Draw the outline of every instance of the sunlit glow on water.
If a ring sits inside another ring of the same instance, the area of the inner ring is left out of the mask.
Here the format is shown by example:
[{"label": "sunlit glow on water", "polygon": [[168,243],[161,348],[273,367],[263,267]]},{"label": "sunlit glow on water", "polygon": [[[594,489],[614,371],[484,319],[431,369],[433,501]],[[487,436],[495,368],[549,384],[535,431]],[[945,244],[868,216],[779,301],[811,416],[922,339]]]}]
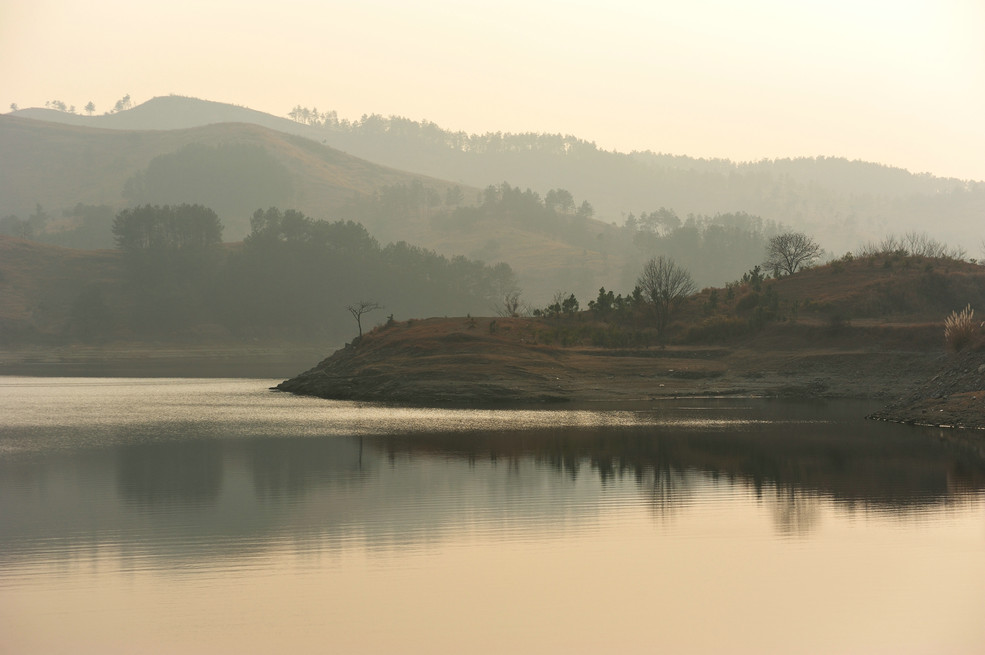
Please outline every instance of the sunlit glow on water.
[{"label": "sunlit glow on water", "polygon": [[549,409],[515,410],[449,409],[392,407],[379,404],[323,400],[270,391],[278,380],[171,379],[166,386],[154,379],[106,378],[32,378],[0,377],[0,390],[9,400],[2,424],[9,429],[48,430],[44,438],[31,440],[0,438],[0,454],[35,448],[51,449],[146,440],[170,426],[167,438],[245,437],[287,432],[292,436],[384,435],[421,432],[458,432],[572,427],[661,426],[696,429],[719,429],[759,424],[765,421],[745,416],[695,416],[693,410],[673,415],[645,412]]},{"label": "sunlit glow on water", "polygon": [[662,402],[633,411],[405,409],[303,398],[267,391],[274,381],[0,378],[0,652],[558,652],[975,653],[985,652],[985,451],[934,432],[861,421],[852,404],[788,404],[739,400]]}]

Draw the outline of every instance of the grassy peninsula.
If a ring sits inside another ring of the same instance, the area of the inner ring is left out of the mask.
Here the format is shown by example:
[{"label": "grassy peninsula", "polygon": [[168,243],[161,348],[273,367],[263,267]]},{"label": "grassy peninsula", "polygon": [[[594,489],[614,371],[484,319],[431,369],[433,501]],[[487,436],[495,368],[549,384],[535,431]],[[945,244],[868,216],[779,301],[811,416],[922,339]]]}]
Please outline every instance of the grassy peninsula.
[{"label": "grassy peninsula", "polygon": [[944,345],[943,324],[948,311],[965,304],[985,302],[985,269],[974,263],[888,253],[842,259],[774,280],[748,276],[723,289],[706,289],[685,299],[662,335],[656,332],[645,310],[626,309],[622,315],[597,299],[588,311],[548,312],[535,317],[466,317],[388,322],[338,351],[313,368],[279,385],[277,389],[320,397],[428,405],[448,403],[477,406],[497,404],[560,402],[626,402],[678,396],[746,395],[832,398],[836,397],[898,399],[956,360]]}]

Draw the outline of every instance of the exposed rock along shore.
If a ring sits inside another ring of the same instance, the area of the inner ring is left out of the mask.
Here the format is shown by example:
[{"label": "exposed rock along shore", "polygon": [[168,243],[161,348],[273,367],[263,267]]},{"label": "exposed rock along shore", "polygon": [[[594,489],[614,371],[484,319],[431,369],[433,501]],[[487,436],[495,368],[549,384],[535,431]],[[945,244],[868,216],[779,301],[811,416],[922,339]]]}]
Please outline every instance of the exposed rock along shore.
[{"label": "exposed rock along shore", "polygon": [[943,366],[934,376],[905,395],[898,398],[884,408],[870,415],[872,419],[929,426],[985,429],[985,352],[972,351],[949,356]]}]

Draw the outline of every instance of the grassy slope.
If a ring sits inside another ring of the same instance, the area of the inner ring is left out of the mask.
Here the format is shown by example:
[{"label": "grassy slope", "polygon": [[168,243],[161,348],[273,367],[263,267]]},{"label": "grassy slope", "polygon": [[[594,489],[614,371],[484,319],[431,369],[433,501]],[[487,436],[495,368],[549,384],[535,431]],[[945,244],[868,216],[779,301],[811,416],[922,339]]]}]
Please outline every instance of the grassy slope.
[{"label": "grassy slope", "polygon": [[336,208],[356,194],[366,194],[385,184],[405,184],[421,177],[372,164],[310,141],[248,124],[225,124],[170,131],[122,131],[63,125],[0,115],[0,148],[5,155],[0,162],[0,196],[3,200],[2,213],[16,213],[25,217],[39,202],[48,210],[73,206],[78,202],[122,207],[124,182],[137,172],[143,170],[154,157],[175,151],[191,143],[210,145],[243,143],[265,147],[290,170],[295,179],[299,203],[297,208],[317,216]]},{"label": "grassy slope", "polygon": [[[722,303],[709,317],[708,290],[692,298],[680,313],[667,347],[605,349],[591,346],[593,331],[612,328],[586,313],[566,319],[434,319],[380,328],[281,387],[286,390],[322,396],[417,402],[458,402],[479,405],[490,401],[569,400],[637,400],[667,395],[738,393],[864,397],[896,395],[904,386],[918,382],[937,366],[943,353],[941,306],[960,296],[962,302],[985,303],[985,268],[970,264],[888,256],[889,267],[879,258],[825,266],[772,282],[784,307],[795,303],[808,307],[795,317],[769,323],[736,336],[695,340],[687,334],[688,325],[718,317],[742,322],[747,314],[735,308],[752,289],[742,286],[731,303]],[[897,312],[876,311],[902,299]],[[831,323],[832,314],[850,319]]]}]

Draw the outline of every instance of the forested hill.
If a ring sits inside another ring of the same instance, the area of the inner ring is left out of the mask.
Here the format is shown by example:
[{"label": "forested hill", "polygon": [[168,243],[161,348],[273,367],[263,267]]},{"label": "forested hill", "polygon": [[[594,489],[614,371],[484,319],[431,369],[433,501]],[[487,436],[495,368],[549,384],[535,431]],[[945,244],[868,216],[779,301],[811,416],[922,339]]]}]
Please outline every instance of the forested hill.
[{"label": "forested hill", "polygon": [[313,139],[370,161],[480,188],[506,180],[543,194],[554,188],[564,188],[592,203],[600,220],[621,224],[629,214],[667,207],[681,216],[744,212],[813,233],[830,252],[840,253],[890,233],[925,230],[932,219],[934,237],[956,245],[977,244],[981,238],[980,221],[985,212],[985,183],[941,178],[876,164],[833,157],[811,157],[744,163],[644,152],[626,154],[606,151],[583,139],[555,134],[469,134],[447,131],[427,121],[369,115],[355,121],[339,120],[335,113],[295,107],[286,119],[231,105],[173,96],[156,98],[129,110],[103,116],[84,117],[52,110],[21,110],[18,115],[119,129],[166,129],[235,121],[254,123]]},{"label": "forested hill", "polygon": [[111,224],[117,212],[129,206],[195,203],[215,210],[225,228],[224,239],[235,242],[250,234],[253,211],[273,207],[298,210],[317,219],[361,222],[382,244],[405,242],[452,257],[463,255],[492,264],[505,261],[516,271],[526,296],[543,303],[558,287],[582,294],[592,292],[622,269],[625,248],[609,233],[616,230],[564,205],[554,212],[541,201],[512,187],[492,193],[375,164],[302,137],[244,123],[227,123],[172,130],[114,130],[61,124],[11,116],[0,117],[0,234],[82,249],[112,248]]},{"label": "forested hill", "polygon": [[117,340],[218,341],[320,340],[337,345],[357,334],[357,325],[347,308],[365,302],[377,312],[362,311],[359,324],[368,329],[392,316],[404,319],[422,316],[493,312],[505,294],[517,286],[513,272],[507,264],[491,266],[462,257],[449,258],[405,243],[381,245],[360,225],[351,222],[316,220],[295,211],[259,210],[252,216],[252,232],[242,243],[221,244],[222,227],[215,212],[198,204],[157,207],[147,206],[121,211],[114,226],[120,249],[88,251],[64,248],[0,235],[0,347],[26,343],[112,342]]},{"label": "forested hill", "polygon": [[369,162],[306,139],[246,123],[231,123],[173,130],[114,130],[65,125],[0,115],[0,216],[27,216],[39,206],[51,214],[79,204],[108,206],[115,209],[132,204],[194,202],[210,206],[220,214],[230,239],[243,238],[249,231],[249,216],[259,207],[289,206],[317,215],[324,215],[360,196],[370,196],[383,186],[425,184],[441,193],[453,185]]}]

